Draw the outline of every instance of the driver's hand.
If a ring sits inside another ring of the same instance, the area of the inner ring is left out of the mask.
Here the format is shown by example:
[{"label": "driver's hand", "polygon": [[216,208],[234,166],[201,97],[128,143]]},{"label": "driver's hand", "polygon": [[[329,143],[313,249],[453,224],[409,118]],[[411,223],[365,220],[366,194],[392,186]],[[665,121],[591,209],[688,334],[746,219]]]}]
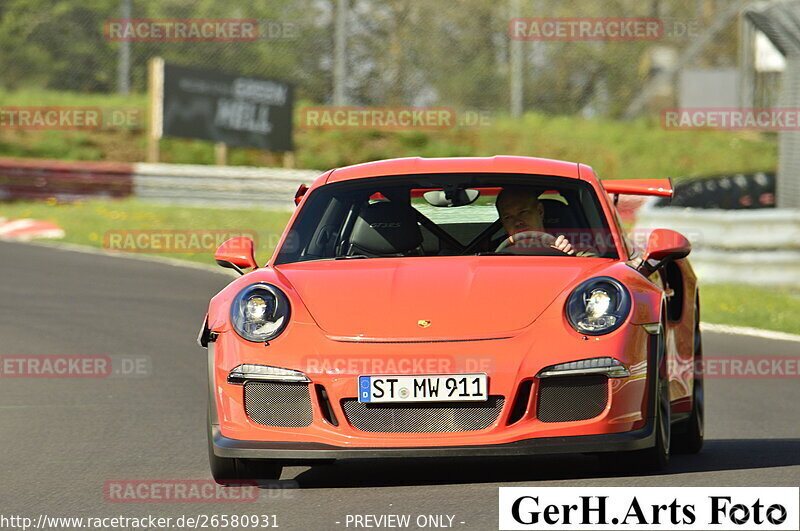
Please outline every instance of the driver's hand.
[{"label": "driver's hand", "polygon": [[551,246],[551,247],[556,249],[568,255],[573,255],[575,252],[570,242],[563,235],[559,235]]}]

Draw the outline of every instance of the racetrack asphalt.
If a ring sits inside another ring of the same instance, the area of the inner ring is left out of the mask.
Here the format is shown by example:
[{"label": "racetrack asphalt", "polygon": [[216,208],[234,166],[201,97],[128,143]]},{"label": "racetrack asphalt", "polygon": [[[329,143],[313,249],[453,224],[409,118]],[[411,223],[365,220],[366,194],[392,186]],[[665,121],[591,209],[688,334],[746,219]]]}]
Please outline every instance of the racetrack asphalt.
[{"label": "racetrack asphalt", "polygon": [[[706,380],[706,447],[698,456],[674,456],[667,472],[652,474],[617,471],[615,462],[588,456],[477,459],[346,461],[327,466],[285,468],[278,488],[264,489],[253,503],[120,503],[107,501],[103,490],[107,481],[148,479],[155,480],[210,479],[206,451],[206,352],[194,342],[210,298],[232,279],[225,274],[20,243],[0,242],[0,356],[66,355],[109,356],[118,363],[122,357],[146,364],[138,376],[113,375],[106,378],[0,378],[0,514],[7,516],[147,516],[274,514],[281,529],[346,529],[347,514],[452,515],[454,529],[498,529],[498,486],[797,486],[800,482],[800,391],[797,379]],[[797,356],[800,343],[705,332],[706,356],[766,355]]]}]

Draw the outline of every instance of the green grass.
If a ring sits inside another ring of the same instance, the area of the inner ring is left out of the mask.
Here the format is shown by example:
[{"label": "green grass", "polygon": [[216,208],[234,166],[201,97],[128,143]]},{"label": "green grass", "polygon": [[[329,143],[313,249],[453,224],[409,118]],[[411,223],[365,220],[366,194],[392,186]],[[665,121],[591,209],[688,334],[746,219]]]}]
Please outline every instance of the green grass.
[{"label": "green grass", "polygon": [[[256,209],[227,209],[165,205],[132,199],[119,200],[92,200],[61,204],[53,202],[20,202],[0,204],[0,217],[12,218],[30,218],[52,221],[65,230],[64,242],[103,248],[121,242],[115,247],[124,250],[215,265],[213,254],[218,239],[226,239],[227,236],[255,234],[257,263],[262,264],[269,259],[290,216],[290,212],[275,212]],[[177,232],[186,231],[187,237],[213,234],[212,249],[200,252],[151,252],[150,243],[157,241],[148,235],[143,247],[139,247],[132,231],[156,231],[154,235],[161,238],[162,246]],[[209,231],[224,231],[220,236]],[[119,235],[117,240],[111,239],[113,235]]]},{"label": "green grass", "polygon": [[719,284],[703,284],[700,289],[701,303],[701,319],[705,322],[767,329],[796,334],[800,334],[800,288],[769,288],[750,286]]},{"label": "green grass", "polygon": [[89,107],[93,106],[112,107],[133,107],[144,109],[147,104],[147,97],[143,94],[133,94],[126,96],[115,94],[80,93],[48,90],[29,89],[18,91],[8,91],[0,87],[0,100],[3,106],[70,106]]},{"label": "green grass", "polygon": [[298,148],[297,159],[303,167],[327,168],[377,159],[401,156],[490,156],[500,154],[534,156],[581,162],[591,165],[604,178],[648,178],[697,176],[734,172],[749,172],[775,169],[777,162],[777,147],[773,137],[749,132],[737,133],[718,131],[665,131],[656,120],[643,119],[632,122],[608,120],[587,120],[576,117],[556,116],[528,113],[519,121],[499,116],[487,127],[437,132],[405,131],[398,132],[322,131],[299,130],[296,136]]},{"label": "green grass", "polygon": [[[605,178],[634,178],[679,177],[729,172],[746,172],[775,169],[777,162],[777,146],[775,135],[750,132],[702,131],[665,131],[654,117],[628,122],[603,119],[589,120],[572,116],[552,116],[529,112],[519,121],[500,114],[491,118],[488,126],[436,131],[356,131],[307,129],[300,124],[301,108],[310,103],[302,102],[298,105],[295,131],[296,167],[322,170],[377,159],[410,156],[487,156],[500,154],[535,156],[583,162],[592,166]],[[147,99],[141,93],[129,96],[33,91],[6,92],[0,89],[0,107],[65,105],[139,109],[142,119],[141,127],[130,130],[77,131],[28,131],[0,128],[0,156],[85,160],[144,161],[146,148],[145,125]],[[210,164],[215,161],[211,142],[170,138],[160,142],[163,162]],[[281,164],[275,155],[256,149],[230,148],[229,163],[236,165],[272,166]]]},{"label": "green grass", "polygon": [[[62,241],[102,248],[104,243],[104,234],[108,231],[154,230],[159,231],[201,231],[222,230],[234,233],[255,232],[257,237],[257,263],[262,264],[268,260],[289,217],[290,212],[275,212],[253,209],[222,209],[165,205],[131,199],[119,200],[94,200],[65,204],[50,202],[21,202],[0,204],[0,217],[13,218],[28,217],[53,221],[65,230],[67,236]],[[800,334],[800,289],[777,289],[732,285],[702,284],[701,289],[702,320],[706,322],[768,329]],[[213,265],[213,250],[197,253],[151,253],[156,256],[164,256]]]}]

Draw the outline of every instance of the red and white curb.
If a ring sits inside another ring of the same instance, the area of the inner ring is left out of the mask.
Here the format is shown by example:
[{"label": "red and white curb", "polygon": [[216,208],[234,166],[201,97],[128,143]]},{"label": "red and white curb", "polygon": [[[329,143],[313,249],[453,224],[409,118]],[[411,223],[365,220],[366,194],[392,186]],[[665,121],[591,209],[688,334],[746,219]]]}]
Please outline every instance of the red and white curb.
[{"label": "red and white curb", "polygon": [[32,219],[18,219],[8,220],[0,217],[0,239],[24,241],[43,238],[52,239],[57,239],[65,237],[64,231],[57,225],[51,222]]}]

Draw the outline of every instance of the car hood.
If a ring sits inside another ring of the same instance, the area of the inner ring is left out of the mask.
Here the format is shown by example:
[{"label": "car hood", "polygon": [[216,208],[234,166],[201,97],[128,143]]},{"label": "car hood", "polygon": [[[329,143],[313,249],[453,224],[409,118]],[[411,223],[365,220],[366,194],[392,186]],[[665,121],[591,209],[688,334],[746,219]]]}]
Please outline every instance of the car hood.
[{"label": "car hood", "polygon": [[326,334],[338,339],[360,340],[373,339],[402,339],[429,340],[504,337],[529,325],[545,310],[562,291],[590,275],[593,270],[609,265],[608,259],[566,257],[483,256],[478,257],[386,258],[304,262],[280,265],[275,268],[294,288],[316,322]]}]

